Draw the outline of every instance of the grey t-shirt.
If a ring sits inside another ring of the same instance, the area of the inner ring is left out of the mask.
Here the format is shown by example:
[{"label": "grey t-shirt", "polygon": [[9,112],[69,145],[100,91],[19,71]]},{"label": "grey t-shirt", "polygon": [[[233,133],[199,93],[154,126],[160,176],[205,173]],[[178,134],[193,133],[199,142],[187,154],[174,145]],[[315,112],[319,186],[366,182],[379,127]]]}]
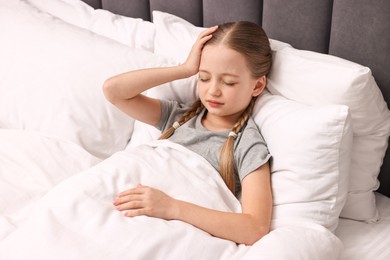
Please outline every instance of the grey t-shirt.
[{"label": "grey t-shirt", "polygon": [[[197,153],[203,157],[219,172],[219,157],[220,151],[227,138],[230,131],[210,131],[203,126],[201,120],[207,110],[203,110],[199,115],[192,118],[176,130],[169,140],[182,145],[187,148]],[[238,172],[238,176],[236,176],[236,183],[239,185],[236,190],[241,190],[240,182],[249,174],[261,166],[269,160],[271,156],[264,140],[259,130],[252,117],[249,117],[248,121],[241,131],[239,132],[234,144],[234,156],[236,168]],[[180,119],[184,112],[188,110],[188,106],[182,105],[175,101],[171,101],[161,100],[161,117],[160,121],[156,126],[159,130],[164,131],[172,126],[175,121]]]}]

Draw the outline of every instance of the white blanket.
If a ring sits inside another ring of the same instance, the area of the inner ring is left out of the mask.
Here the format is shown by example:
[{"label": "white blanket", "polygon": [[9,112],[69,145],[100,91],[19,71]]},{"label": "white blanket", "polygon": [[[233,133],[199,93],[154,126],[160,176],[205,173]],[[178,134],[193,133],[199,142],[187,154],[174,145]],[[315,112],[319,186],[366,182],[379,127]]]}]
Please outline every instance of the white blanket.
[{"label": "white blanket", "polygon": [[139,183],[158,188],[176,198],[192,202],[207,207],[227,211],[240,211],[240,204],[227,189],[217,172],[201,157],[180,146],[167,141],[168,142],[158,142],[156,147],[147,145],[141,146],[132,151],[119,152],[96,166],[63,182],[44,197],[31,213],[29,221],[6,239],[1,245],[0,259],[72,259],[185,259],[220,259],[233,257],[241,252],[233,242],[216,238],[188,224],[178,221],[167,221],[155,218],[143,217],[127,218],[113,208],[112,201],[119,192],[135,186]]},{"label": "white blanket", "polygon": [[290,225],[274,226],[272,232],[253,246],[249,247],[214,237],[203,231],[181,221],[168,221],[144,216],[131,218],[124,217],[122,213],[114,209],[112,202],[118,192],[135,186],[139,183],[158,188],[173,197],[218,210],[237,212],[241,210],[240,203],[227,188],[220,176],[205,159],[179,145],[166,141],[156,141],[147,145],[143,145],[133,149],[119,152],[102,162],[87,170],[68,178],[53,188],[29,210],[24,223],[0,242],[0,259],[14,260],[23,259],[69,259],[76,260],[108,259],[256,259],[336,259],[340,248],[339,240],[327,230],[317,225]]},{"label": "white blanket", "polygon": [[57,138],[45,136],[41,134],[34,132],[19,130],[0,129],[0,241],[4,238],[22,223],[26,220],[33,205],[44,195],[58,183],[81,171],[89,168],[99,162],[100,160],[91,155],[79,146],[71,142]]}]

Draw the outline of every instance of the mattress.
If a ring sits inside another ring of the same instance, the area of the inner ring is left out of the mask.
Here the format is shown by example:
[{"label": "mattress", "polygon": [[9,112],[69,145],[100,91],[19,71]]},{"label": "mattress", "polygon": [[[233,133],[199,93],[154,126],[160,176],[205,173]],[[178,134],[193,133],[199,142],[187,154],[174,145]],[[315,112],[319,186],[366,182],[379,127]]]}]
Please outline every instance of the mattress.
[{"label": "mattress", "polygon": [[336,235],[340,238],[343,243],[344,247],[340,256],[339,260],[370,260],[374,259],[379,260],[385,260],[390,259],[390,213],[390,198],[387,197],[379,193],[376,193],[377,206],[381,217],[379,221],[375,223],[368,223],[350,220],[348,219],[340,219],[339,225],[336,231]]}]

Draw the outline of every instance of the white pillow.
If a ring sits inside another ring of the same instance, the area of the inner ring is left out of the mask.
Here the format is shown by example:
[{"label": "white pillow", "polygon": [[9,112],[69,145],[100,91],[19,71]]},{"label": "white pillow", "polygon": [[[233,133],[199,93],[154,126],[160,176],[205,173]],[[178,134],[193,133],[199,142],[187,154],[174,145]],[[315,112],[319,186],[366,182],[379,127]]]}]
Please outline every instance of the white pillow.
[{"label": "white pillow", "polygon": [[360,65],[340,58],[308,51],[298,50],[290,47],[279,50],[273,54],[273,67],[268,79],[268,88],[271,93],[281,95],[293,100],[310,105],[344,104],[350,108],[354,137],[352,152],[352,160],[349,193],[346,204],[341,214],[342,217],[371,222],[378,220],[379,216],[376,207],[374,191],[380,186],[377,178],[387,146],[390,133],[390,112],[374,79],[369,68]]},{"label": "white pillow", "polygon": [[94,32],[120,42],[131,47],[139,48],[153,52],[154,50],[154,42],[155,30],[154,26],[151,22],[143,20],[139,18],[133,18],[117,15],[105,10],[92,8],[92,7],[80,0],[27,0],[38,8],[55,16],[69,23]]},{"label": "white pillow", "polygon": [[347,195],[350,164],[350,155],[352,143],[352,130],[348,111],[348,107],[342,105],[308,106],[292,101],[276,95],[272,95],[265,91],[259,98],[254,109],[254,118],[260,129],[272,156],[271,170],[272,174],[273,204],[273,220],[275,225],[294,222],[314,222],[334,231],[337,226],[339,216]]},{"label": "white pillow", "polygon": [[[185,20],[181,18],[171,14],[159,11],[153,11],[152,16],[156,31],[155,34],[154,52],[158,54],[173,58],[180,62],[184,62],[185,61],[192,46],[200,32],[204,31],[207,28],[201,27],[197,27]],[[290,45],[279,41],[270,39],[271,49],[279,49],[290,46]]]},{"label": "white pillow", "polygon": [[[379,185],[377,178],[387,146],[387,142],[390,130],[390,113],[380,91],[375,82],[369,69],[358,64],[333,56],[295,49],[282,42],[270,40],[271,47],[274,51],[273,58],[273,67],[268,82],[268,87],[273,94],[278,94],[299,102],[311,105],[328,104],[343,104],[349,106],[353,123],[354,143],[352,150],[352,156],[351,177],[347,202],[341,214],[342,217],[370,222],[375,221],[379,218],[375,202],[375,197],[373,191],[377,189]],[[201,29],[190,24],[182,19],[166,13],[153,12],[153,20],[156,26],[155,52],[171,56],[180,61],[184,60]]]},{"label": "white pillow", "polygon": [[117,42],[72,25],[39,10],[25,1],[19,0],[0,2],[0,29],[2,36],[0,44],[0,128],[6,128],[34,130],[74,142],[80,145],[97,157],[104,158],[125,147],[132,133],[133,121],[106,100],[102,92],[102,86],[106,78],[125,71],[147,67],[154,67],[165,62],[154,54],[146,51],[127,47]]}]

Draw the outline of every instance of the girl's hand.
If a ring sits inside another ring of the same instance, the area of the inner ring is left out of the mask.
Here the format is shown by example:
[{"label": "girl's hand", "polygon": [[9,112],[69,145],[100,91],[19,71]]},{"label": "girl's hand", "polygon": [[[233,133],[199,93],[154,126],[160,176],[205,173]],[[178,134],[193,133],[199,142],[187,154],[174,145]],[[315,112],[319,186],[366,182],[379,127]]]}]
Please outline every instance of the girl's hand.
[{"label": "girl's hand", "polygon": [[172,219],[175,213],[175,200],[161,191],[144,185],[138,184],[135,188],[127,190],[119,194],[113,203],[118,211],[127,211],[123,214],[128,217],[131,217],[143,215],[165,219],[169,220]]},{"label": "girl's hand", "polygon": [[214,26],[214,27],[209,28],[204,31],[200,33],[196,41],[192,47],[190,52],[186,60],[183,65],[191,76],[196,74],[199,70],[200,63],[202,50],[205,44],[208,40],[212,38],[212,33],[213,33],[217,30],[218,26]]}]

